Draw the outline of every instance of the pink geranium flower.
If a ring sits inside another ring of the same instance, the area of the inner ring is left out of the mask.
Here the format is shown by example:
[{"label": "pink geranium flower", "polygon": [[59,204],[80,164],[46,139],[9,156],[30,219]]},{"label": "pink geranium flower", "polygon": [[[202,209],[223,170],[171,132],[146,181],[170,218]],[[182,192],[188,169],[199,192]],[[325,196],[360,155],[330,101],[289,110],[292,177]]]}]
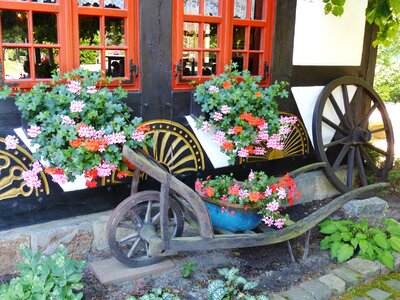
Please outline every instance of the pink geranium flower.
[{"label": "pink geranium flower", "polygon": [[13,135],[7,135],[5,139],[5,143],[6,147],[7,150],[14,149],[16,149],[17,145],[18,145],[19,141],[17,137]]}]

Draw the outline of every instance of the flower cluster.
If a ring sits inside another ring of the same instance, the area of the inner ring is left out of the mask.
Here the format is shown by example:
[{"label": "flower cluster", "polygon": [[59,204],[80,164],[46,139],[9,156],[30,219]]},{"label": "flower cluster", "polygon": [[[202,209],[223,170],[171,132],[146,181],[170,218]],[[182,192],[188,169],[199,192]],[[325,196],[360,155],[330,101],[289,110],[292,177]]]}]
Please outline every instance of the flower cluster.
[{"label": "flower cluster", "polygon": [[300,197],[300,192],[296,189],[296,185],[293,178],[287,174],[278,180],[273,177],[268,177],[264,172],[260,171],[255,172],[251,171],[246,180],[242,182],[238,182],[230,175],[223,175],[217,176],[213,179],[207,178],[205,181],[197,180],[195,184],[195,189],[202,197],[206,197],[213,202],[217,202],[221,205],[223,210],[231,204],[239,205],[246,209],[258,209],[259,213],[263,215],[262,221],[269,227],[274,226],[278,228],[282,228],[286,221],[286,217],[280,214],[280,209],[282,205],[293,205],[295,200]]},{"label": "flower cluster", "polygon": [[[100,74],[81,69],[77,69],[69,73],[54,75],[50,85],[42,82],[34,86],[29,92],[16,94],[16,104],[24,117],[30,125],[26,133],[33,143],[39,145],[38,149],[33,155],[36,160],[45,163],[44,172],[52,177],[53,181],[62,184],[74,179],[79,175],[84,175],[88,187],[96,187],[96,178],[110,176],[116,169],[118,178],[127,176],[128,164],[122,160],[122,146],[126,145],[133,148],[149,145],[150,141],[146,132],[151,129],[147,126],[142,126],[140,117],[131,119],[129,109],[123,101],[128,93],[120,87],[110,90],[105,86],[101,87],[108,82],[108,78],[102,78]],[[37,174],[43,169],[36,168],[24,172],[23,176],[28,186],[37,188],[41,185]],[[5,145],[10,149],[17,147],[18,140],[13,136],[7,136]]]},{"label": "flower cluster", "polygon": [[274,84],[264,89],[258,85],[262,78],[251,76],[249,71],[236,71],[236,63],[226,67],[225,72],[196,87],[195,95],[195,101],[201,105],[201,109],[207,117],[201,116],[198,121],[198,128],[206,132],[210,131],[211,126],[215,126],[213,141],[219,145],[222,151],[228,155],[230,164],[235,162],[236,157],[246,158],[250,155],[265,155],[267,148],[282,150],[284,146],[284,141],[297,121],[297,117],[280,117],[276,98],[285,98],[289,95],[285,89],[287,84],[283,82]]}]

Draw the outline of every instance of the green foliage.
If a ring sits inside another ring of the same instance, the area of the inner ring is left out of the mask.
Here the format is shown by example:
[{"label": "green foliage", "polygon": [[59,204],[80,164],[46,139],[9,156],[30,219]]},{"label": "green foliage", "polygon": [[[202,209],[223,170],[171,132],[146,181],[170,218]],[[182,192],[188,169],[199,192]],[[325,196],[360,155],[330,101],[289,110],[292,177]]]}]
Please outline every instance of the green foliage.
[{"label": "green foliage", "polygon": [[182,266],[181,271],[182,277],[187,278],[191,277],[191,276],[195,270],[196,271],[198,267],[198,265],[199,264],[193,263],[190,261],[189,261]]},{"label": "green foliage", "polygon": [[393,219],[385,219],[383,228],[374,227],[370,227],[367,221],[363,220],[356,222],[348,220],[331,220],[329,219],[319,224],[320,232],[327,236],[320,242],[321,250],[330,250],[330,254],[331,258],[336,259],[340,262],[344,262],[352,257],[356,254],[360,257],[371,260],[378,260],[388,268],[393,269],[395,260],[393,256],[393,251],[400,252],[400,223]]},{"label": "green foliage", "polygon": [[218,272],[223,278],[224,276],[225,281],[219,279],[213,280],[209,283],[208,288],[208,300],[234,300],[238,299],[255,300],[268,300],[267,296],[261,295],[252,296],[249,291],[255,288],[259,284],[256,282],[249,282],[244,278],[238,275],[240,269],[234,268],[229,269],[223,268],[218,270]]},{"label": "green foliage", "polygon": [[393,185],[392,186],[396,192],[400,192],[400,159],[396,159],[394,163],[393,169],[389,172],[388,177],[389,182]]},{"label": "green foliage", "polygon": [[83,298],[83,293],[80,291],[83,289],[82,278],[82,273],[86,263],[83,261],[77,261],[66,258],[67,252],[64,246],[60,246],[56,253],[50,256],[45,256],[38,252],[35,254],[26,246],[21,246],[20,251],[25,260],[17,266],[20,272],[19,276],[14,278],[9,282],[0,286],[0,299],[15,300],[31,299],[56,300],[78,300]]},{"label": "green foliage", "polygon": [[134,296],[130,296],[125,299],[126,300],[179,300],[181,299],[177,296],[168,292],[161,290],[163,289],[157,288],[153,288],[150,293],[148,293],[138,298]]}]

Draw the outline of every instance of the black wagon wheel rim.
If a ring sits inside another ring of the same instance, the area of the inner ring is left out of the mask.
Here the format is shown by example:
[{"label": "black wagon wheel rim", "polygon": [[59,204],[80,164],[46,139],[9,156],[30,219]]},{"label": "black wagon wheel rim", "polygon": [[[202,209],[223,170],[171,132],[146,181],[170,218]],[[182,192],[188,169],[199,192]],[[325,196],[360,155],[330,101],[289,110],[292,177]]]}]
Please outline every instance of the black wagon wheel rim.
[{"label": "black wagon wheel rim", "polygon": [[[160,194],[158,191],[145,191],[133,195],[127,198],[116,207],[109,220],[107,226],[107,238],[110,249],[114,256],[122,263],[130,267],[138,267],[150,265],[162,260],[162,257],[153,257],[148,255],[148,243],[140,237],[139,233],[141,227],[147,224],[153,224],[158,233],[160,230],[160,212],[159,208]],[[178,237],[182,235],[184,222],[182,210],[176,202],[170,199],[169,208],[169,237]]]},{"label": "black wagon wheel rim", "polygon": [[[313,115],[313,139],[317,158],[321,161],[326,162],[327,166],[324,171],[327,178],[340,192],[346,192],[351,190],[357,185],[365,186],[369,183],[368,179],[371,175],[377,180],[384,180],[392,167],[394,159],[394,137],[391,122],[383,101],[368,83],[356,77],[346,76],[329,83],[321,92],[316,103]],[[373,137],[379,134],[384,136],[382,145],[378,146],[373,144]],[[371,128],[373,114],[378,116],[381,124],[376,128]],[[342,175],[337,172],[345,165]],[[379,161],[374,160],[375,156]]]}]

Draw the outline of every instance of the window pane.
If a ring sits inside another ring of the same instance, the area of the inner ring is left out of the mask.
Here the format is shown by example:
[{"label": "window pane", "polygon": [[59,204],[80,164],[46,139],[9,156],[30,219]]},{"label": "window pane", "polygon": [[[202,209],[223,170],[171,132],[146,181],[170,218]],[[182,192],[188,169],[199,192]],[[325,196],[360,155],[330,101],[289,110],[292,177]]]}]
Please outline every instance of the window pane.
[{"label": "window pane", "polygon": [[203,37],[204,38],[203,43],[203,48],[217,48],[218,46],[218,33],[217,35],[218,25],[216,24],[204,24],[204,28]]},{"label": "window pane", "polygon": [[12,80],[19,79],[30,78],[29,54],[29,50],[24,48],[5,48],[3,53],[4,57],[4,71],[6,80]]},{"label": "window pane", "polygon": [[242,53],[233,53],[232,56],[232,62],[234,62],[238,64],[238,70],[241,71],[243,70],[244,58],[244,54]]},{"label": "window pane", "polygon": [[80,6],[88,6],[99,7],[99,1],[101,0],[78,0],[79,7]]},{"label": "window pane", "polygon": [[116,18],[106,17],[105,20],[105,26],[106,26],[105,30],[106,38],[105,36],[106,42],[106,46],[118,46],[125,45],[124,26],[124,19],[122,18]]},{"label": "window pane", "polygon": [[234,26],[233,33],[233,49],[244,49],[245,43],[245,27],[238,26]]},{"label": "window pane", "polygon": [[234,18],[245,19],[246,19],[246,12],[247,4],[247,0],[235,0],[234,3]]},{"label": "window pane", "polygon": [[59,64],[58,60],[59,56],[59,52],[58,49],[48,48],[36,48],[34,49],[35,59],[35,74],[36,78],[51,78],[52,72],[57,69]]},{"label": "window pane", "polygon": [[207,16],[218,16],[219,14],[219,0],[205,0],[204,3],[204,14]]},{"label": "window pane", "polygon": [[262,29],[260,28],[253,27],[250,31],[250,50],[259,50],[261,49],[260,44],[261,46]]},{"label": "window pane", "polygon": [[260,55],[258,54],[250,53],[249,58],[249,66],[248,68],[252,75],[260,75],[259,69],[260,61]]},{"label": "window pane", "polygon": [[85,16],[79,16],[80,39],[80,44],[83,45],[100,45],[100,34],[99,36],[100,28],[100,22],[99,17]]},{"label": "window pane", "polygon": [[251,15],[251,19],[256,20],[262,20],[263,18],[263,9],[264,1],[266,0],[252,0]]},{"label": "window pane", "polygon": [[106,53],[106,74],[107,76],[116,77],[125,77],[125,61],[126,54],[125,56],[125,51],[121,50],[107,50]]},{"label": "window pane", "polygon": [[105,7],[108,8],[123,9],[124,7],[124,0],[105,0],[104,3]]},{"label": "window pane", "polygon": [[57,44],[58,39],[57,36],[57,18],[55,14],[43,13],[33,13],[33,31],[34,43],[43,44]]},{"label": "window pane", "polygon": [[184,31],[183,48],[198,48],[199,46],[198,35],[199,37],[199,23],[193,23],[185,22],[184,25]]},{"label": "window pane", "polygon": [[2,10],[1,13],[2,40],[3,42],[14,43],[28,43],[28,34],[27,17],[27,13],[22,11],[14,11]]},{"label": "window pane", "polygon": [[80,53],[80,67],[81,67],[88,70],[95,71],[100,71],[101,69],[101,54],[100,50],[81,50]]},{"label": "window pane", "polygon": [[198,53],[196,52],[183,52],[183,76],[197,76],[198,72],[197,73],[198,57]]},{"label": "window pane", "polygon": [[216,74],[217,54],[218,53],[212,52],[204,52],[203,55],[203,64],[202,75],[205,76],[209,76],[213,74]]},{"label": "window pane", "polygon": [[200,12],[199,7],[200,9],[200,0],[184,0],[184,14],[194,14],[198,15]]},{"label": "window pane", "polygon": [[32,2],[45,3],[55,3],[58,1],[56,0],[32,0]]}]

